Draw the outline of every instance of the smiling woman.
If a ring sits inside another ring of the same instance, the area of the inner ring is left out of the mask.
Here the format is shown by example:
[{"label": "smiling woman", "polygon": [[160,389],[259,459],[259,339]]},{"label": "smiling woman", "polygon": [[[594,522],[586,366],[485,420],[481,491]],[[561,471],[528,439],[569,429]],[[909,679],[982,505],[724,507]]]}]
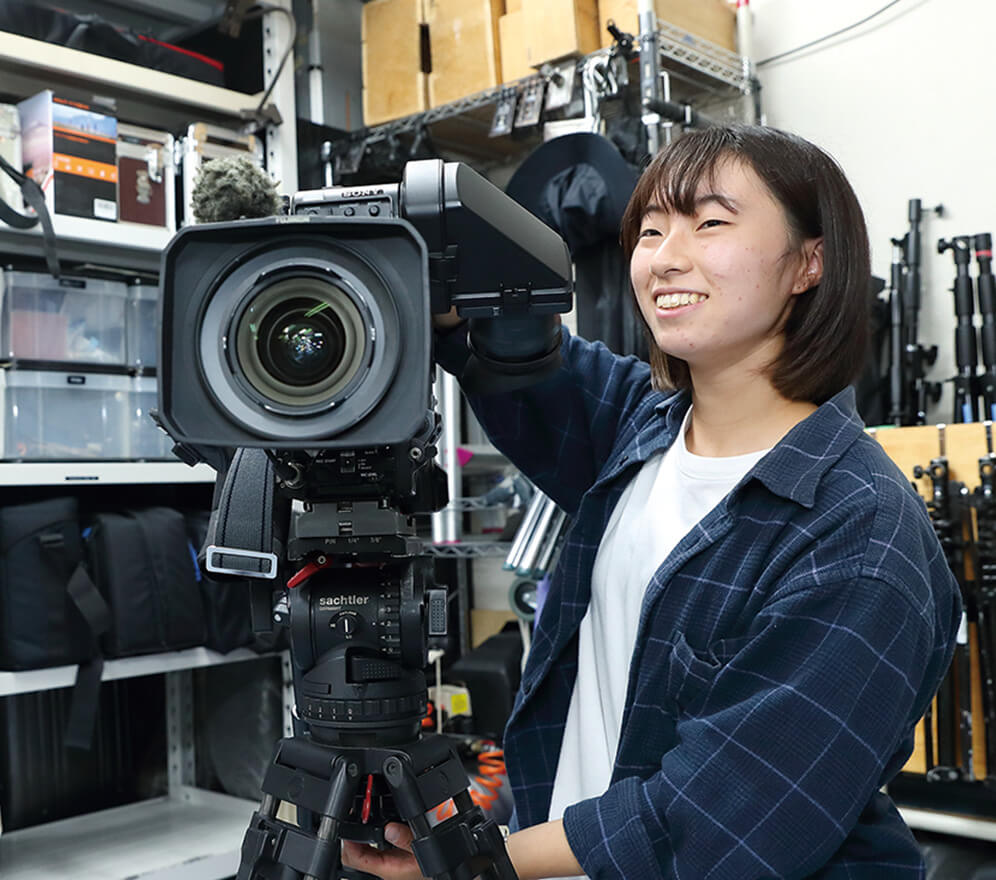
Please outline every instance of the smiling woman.
[{"label": "smiling woman", "polygon": [[[868,245],[860,206],[838,165],[819,148],[787,133],[756,127],[720,127],[684,135],[654,159],[637,186],[622,223],[635,300],[651,341],[651,366],[562,331],[562,369],[525,390],[468,397],[495,446],[573,517],[536,631],[503,746],[517,813],[507,849],[520,877],[664,878],[859,877],[921,879],[925,867],[916,842],[883,789],[911,754],[914,730],[949,664],[960,615],[959,593],[920,499],[879,445],[864,433],[849,383],[863,360],[869,296]],[[351,850],[346,859],[395,880],[419,875],[410,856]],[[437,335],[436,361],[459,377],[468,356],[465,330],[451,323]]]},{"label": "smiling woman", "polygon": [[[652,272],[646,249],[656,244],[644,242],[648,219],[669,219],[678,224],[699,220],[699,247],[716,260],[733,259],[731,249],[741,247],[741,267],[720,263],[716,269],[747,273],[737,281],[767,295],[776,279],[755,277],[779,260],[778,270],[803,272],[792,280],[790,294],[807,294],[788,300],[775,358],[768,366],[773,385],[787,398],[822,403],[854,379],[865,360],[871,303],[869,251],[863,213],[847,179],[835,161],[817,146],[790,134],[762,127],[716,127],[680,139],[652,162],[637,185],[622,222],[621,239],[625,252],[633,255],[634,289],[640,288],[636,271]],[[688,366],[680,352],[651,346],[651,366],[658,387],[690,388]],[[654,325],[637,292],[641,315],[652,334]],[[706,233],[722,239],[716,243],[705,238]],[[731,225],[735,232],[717,230]]]}]

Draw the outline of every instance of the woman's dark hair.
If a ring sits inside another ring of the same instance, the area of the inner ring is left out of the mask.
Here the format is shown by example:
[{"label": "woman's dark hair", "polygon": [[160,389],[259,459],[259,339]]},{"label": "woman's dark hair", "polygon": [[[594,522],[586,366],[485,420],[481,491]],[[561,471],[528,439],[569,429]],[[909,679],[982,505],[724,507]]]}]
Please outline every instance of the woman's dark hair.
[{"label": "woman's dark hair", "polygon": [[[728,125],[687,132],[658,153],[640,177],[621,222],[621,244],[628,259],[633,255],[645,211],[652,203],[670,212],[693,216],[700,183],[710,183],[723,161],[741,162],[755,172],[785,212],[793,245],[818,236],[823,238],[824,260],[822,278],[816,286],[793,297],[793,306],[785,324],[783,349],[771,367],[770,377],[776,390],[788,399],[822,403],[853,381],[864,367],[869,339],[871,298],[869,245],[864,217],[855,194],[839,165],[824,151],[796,135],[762,126]],[[687,362],[659,351],[644,320],[650,343],[650,362],[656,387],[691,388]]]}]

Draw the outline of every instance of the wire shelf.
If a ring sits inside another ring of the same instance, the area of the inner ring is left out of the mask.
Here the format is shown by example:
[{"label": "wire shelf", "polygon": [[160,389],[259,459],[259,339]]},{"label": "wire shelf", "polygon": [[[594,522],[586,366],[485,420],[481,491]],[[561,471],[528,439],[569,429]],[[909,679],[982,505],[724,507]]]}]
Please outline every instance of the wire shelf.
[{"label": "wire shelf", "polygon": [[[752,82],[741,56],[702,38],[693,35],[669,23],[659,20],[657,38],[662,68],[713,95],[731,90],[746,94],[752,87]],[[542,72],[475,93],[449,103],[381,124],[360,129],[348,134],[340,148],[362,150],[365,146],[391,139],[405,133],[416,132],[441,121],[464,115],[496,103],[502,98],[544,81],[545,76]],[[591,58],[610,55],[611,49],[599,49],[578,61],[578,70]]]},{"label": "wire shelf", "polygon": [[511,547],[511,542],[468,541],[448,544],[437,544],[427,543],[425,549],[428,554],[438,557],[447,558],[467,558],[506,557]]},{"label": "wire shelf", "polygon": [[720,82],[742,92],[750,85],[749,79],[745,75],[743,59],[735,53],[704,39],[695,36],[666,22],[658,20],[657,38],[661,55],[661,63],[664,68],[671,69],[673,65],[678,65],[696,73]]}]

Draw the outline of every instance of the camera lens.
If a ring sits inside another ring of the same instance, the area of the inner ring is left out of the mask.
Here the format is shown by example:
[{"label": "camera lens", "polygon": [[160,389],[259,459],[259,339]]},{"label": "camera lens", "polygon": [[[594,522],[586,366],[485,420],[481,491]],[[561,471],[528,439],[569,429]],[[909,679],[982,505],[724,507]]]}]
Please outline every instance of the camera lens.
[{"label": "camera lens", "polygon": [[251,388],[261,396],[264,405],[286,411],[309,413],[332,404],[360,374],[368,358],[368,328],[357,304],[344,288],[319,277],[310,275],[292,275],[257,286],[252,292],[244,309],[234,322],[235,350],[239,371]]},{"label": "camera lens", "polygon": [[345,350],[345,332],[340,319],[326,303],[303,298],[289,301],[281,308],[275,308],[265,317],[258,334],[257,345],[260,362],[269,374],[288,385],[306,387],[328,375],[340,364]]}]

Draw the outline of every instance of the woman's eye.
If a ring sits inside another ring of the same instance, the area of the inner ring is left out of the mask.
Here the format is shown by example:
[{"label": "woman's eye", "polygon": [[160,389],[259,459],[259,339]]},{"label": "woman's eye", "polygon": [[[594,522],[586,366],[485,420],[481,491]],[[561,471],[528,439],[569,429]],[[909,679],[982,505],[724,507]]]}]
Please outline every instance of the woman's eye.
[{"label": "woman's eye", "polygon": [[653,228],[645,228],[640,231],[639,237],[644,238],[658,235],[660,234],[658,230]]},{"label": "woman's eye", "polygon": [[722,225],[725,225],[725,221],[717,219],[709,219],[702,222],[698,228],[703,229],[715,228]]}]

